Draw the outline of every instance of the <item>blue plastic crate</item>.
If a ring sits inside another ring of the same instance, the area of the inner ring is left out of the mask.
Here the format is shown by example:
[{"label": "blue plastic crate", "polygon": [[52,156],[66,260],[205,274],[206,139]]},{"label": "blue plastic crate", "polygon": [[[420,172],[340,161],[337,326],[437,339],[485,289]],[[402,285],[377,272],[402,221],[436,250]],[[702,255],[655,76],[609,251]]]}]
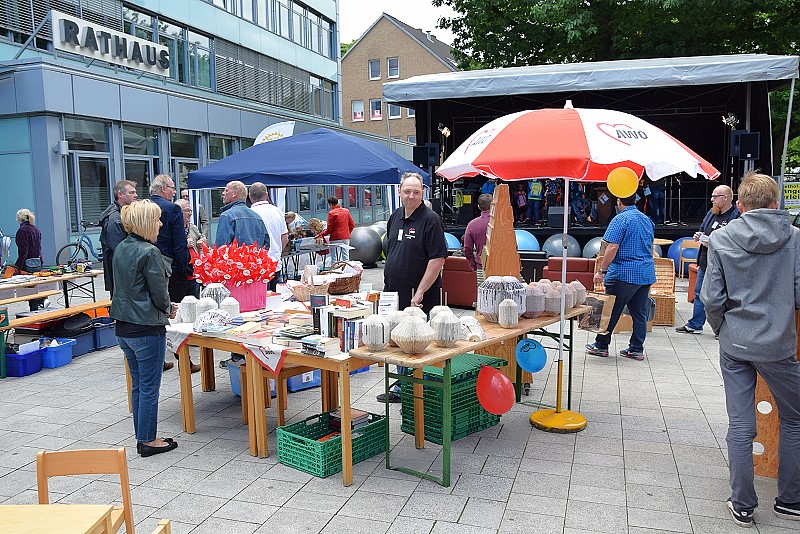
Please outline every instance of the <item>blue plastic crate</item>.
[{"label": "blue plastic crate", "polygon": [[117,345],[117,341],[115,333],[115,324],[113,319],[109,317],[102,317],[94,319],[94,347],[96,351]]},{"label": "blue plastic crate", "polygon": [[94,330],[91,330],[74,337],[75,341],[72,354],[73,358],[86,354],[95,350]]},{"label": "blue plastic crate", "polygon": [[[240,362],[229,362],[225,365],[228,370],[231,384],[231,389],[234,394],[241,397],[241,377],[239,368]],[[272,398],[276,397],[276,388],[274,379],[269,379],[270,395]]]},{"label": "blue plastic crate", "polygon": [[318,369],[313,371],[287,378],[287,388],[289,392],[294,392],[320,386],[321,384],[321,371]]},{"label": "blue plastic crate", "polygon": [[369,365],[368,365],[361,368],[353,370],[350,371],[350,375],[352,375],[369,371],[370,367]]},{"label": "blue plastic crate", "polygon": [[39,349],[25,354],[6,354],[7,376],[14,377],[24,377],[41,371],[42,367],[42,358],[43,350]]},{"label": "blue plastic crate", "polygon": [[56,338],[59,344],[56,348],[49,345],[53,338],[42,338],[42,367],[47,368],[56,368],[71,363],[73,355],[73,348],[77,342],[74,339]]}]

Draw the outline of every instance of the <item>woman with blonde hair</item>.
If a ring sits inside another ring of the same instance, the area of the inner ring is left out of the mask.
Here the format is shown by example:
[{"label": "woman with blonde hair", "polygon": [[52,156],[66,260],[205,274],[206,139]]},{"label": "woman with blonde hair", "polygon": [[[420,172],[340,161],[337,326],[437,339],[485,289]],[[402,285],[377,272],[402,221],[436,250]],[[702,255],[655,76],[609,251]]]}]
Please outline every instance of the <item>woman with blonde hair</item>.
[{"label": "woman with blonde hair", "polygon": [[[16,219],[20,226],[16,234],[15,238],[18,251],[18,258],[15,263],[15,266],[18,270],[28,272],[35,272],[40,271],[42,266],[41,247],[41,234],[38,228],[34,226],[35,220],[34,214],[29,209],[20,209],[16,214]],[[34,311],[40,308],[44,303],[46,299],[33,299],[29,301],[29,307],[30,311]]]},{"label": "woman with blonde hair", "polygon": [[178,444],[170,438],[156,437],[159,393],[166,349],[166,326],[171,318],[175,316],[176,306],[171,303],[168,290],[168,282],[171,271],[171,259],[163,257],[158,248],[154,245],[161,227],[159,206],[150,200],[141,200],[121,208],[121,221],[129,236],[116,247],[113,259],[113,271],[115,286],[110,312],[110,316],[116,320],[115,332],[120,346],[126,358],[132,379],[132,410],[138,452],[143,458],[175,449]]}]

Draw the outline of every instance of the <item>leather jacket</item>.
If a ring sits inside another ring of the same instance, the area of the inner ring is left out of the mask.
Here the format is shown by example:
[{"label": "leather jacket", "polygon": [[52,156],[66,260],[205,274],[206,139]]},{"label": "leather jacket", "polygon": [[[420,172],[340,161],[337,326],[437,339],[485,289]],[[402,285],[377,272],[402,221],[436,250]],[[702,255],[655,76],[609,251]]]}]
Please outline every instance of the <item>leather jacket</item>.
[{"label": "leather jacket", "polygon": [[113,270],[115,289],[110,310],[110,316],[115,319],[139,325],[153,326],[169,324],[168,315],[171,306],[168,290],[168,280],[171,273],[171,260],[164,257],[155,245],[132,233],[120,243],[114,251]]}]

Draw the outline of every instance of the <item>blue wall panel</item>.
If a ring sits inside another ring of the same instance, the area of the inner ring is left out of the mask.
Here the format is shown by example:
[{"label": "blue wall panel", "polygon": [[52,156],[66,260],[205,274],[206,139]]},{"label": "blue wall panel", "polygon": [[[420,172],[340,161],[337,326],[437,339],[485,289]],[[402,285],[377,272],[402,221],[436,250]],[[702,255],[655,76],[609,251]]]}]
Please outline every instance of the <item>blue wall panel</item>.
[{"label": "blue wall panel", "polygon": [[169,96],[168,99],[169,110],[168,111],[170,128],[174,128],[204,132],[208,131],[208,118],[207,105],[204,103],[179,97]]},{"label": "blue wall panel", "polygon": [[120,120],[119,85],[80,76],[73,76],[74,113],[78,115],[97,117],[107,119]]},{"label": "blue wall panel", "polygon": [[168,99],[168,95],[158,92],[122,86],[120,88],[120,99],[121,117],[122,121],[130,123],[148,124],[162,126],[167,126],[169,122],[169,113]]},{"label": "blue wall panel", "polygon": [[242,136],[240,111],[235,109],[212,104],[208,104],[208,122],[213,132],[217,134],[236,136]]}]

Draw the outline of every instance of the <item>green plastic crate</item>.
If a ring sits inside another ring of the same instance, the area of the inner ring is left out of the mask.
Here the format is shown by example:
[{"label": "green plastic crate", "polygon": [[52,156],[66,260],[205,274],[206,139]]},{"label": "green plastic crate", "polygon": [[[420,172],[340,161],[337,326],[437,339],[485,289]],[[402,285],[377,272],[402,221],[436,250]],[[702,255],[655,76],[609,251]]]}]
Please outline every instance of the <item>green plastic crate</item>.
[{"label": "green plastic crate", "polygon": [[[329,426],[330,412],[326,412],[295,423],[277,428],[278,461],[283,464],[322,478],[341,472],[342,466],[341,435],[337,436],[322,442],[316,441],[334,431]],[[384,416],[369,413],[369,423],[352,431],[352,460],[354,464],[385,451],[387,421]]]},{"label": "green plastic crate", "polygon": [[[501,416],[494,415],[483,409],[478,400],[475,390],[478,373],[483,364],[497,368],[508,364],[505,360],[488,356],[473,354],[465,354],[453,360],[451,364],[451,402],[452,440],[456,440],[471,434],[498,424]],[[441,444],[443,440],[442,433],[443,423],[442,416],[443,394],[440,388],[423,386],[425,426],[425,439],[434,443]],[[402,420],[401,431],[414,435],[414,406],[413,383],[401,383]],[[443,368],[425,367],[422,374],[426,378],[441,383],[443,372]]]}]

